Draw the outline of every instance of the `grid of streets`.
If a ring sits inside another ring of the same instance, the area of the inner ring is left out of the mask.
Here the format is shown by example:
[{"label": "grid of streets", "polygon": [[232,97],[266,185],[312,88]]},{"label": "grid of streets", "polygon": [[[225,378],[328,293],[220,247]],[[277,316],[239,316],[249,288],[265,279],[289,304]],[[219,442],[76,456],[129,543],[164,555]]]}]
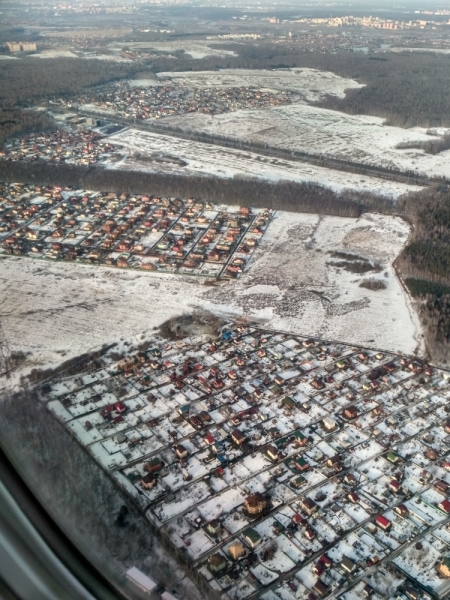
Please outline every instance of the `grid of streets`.
[{"label": "grid of streets", "polygon": [[449,592],[449,579],[442,578],[450,548],[450,464],[449,373],[407,356],[260,329],[257,325],[232,323],[224,327],[213,342],[203,336],[171,342],[159,339],[147,348],[97,370],[53,381],[40,389],[40,398],[140,508],[144,515],[226,600],[250,598],[277,599],[337,597],[352,600],[362,596],[412,598],[422,595],[440,598]]},{"label": "grid of streets", "polygon": [[65,260],[120,267],[174,272],[211,277],[237,277],[245,270],[271,219],[273,212],[265,209],[250,209],[246,207],[221,207],[193,199],[163,198],[152,195],[140,195],[97,192],[56,187],[0,183],[0,253],[54,260]]}]

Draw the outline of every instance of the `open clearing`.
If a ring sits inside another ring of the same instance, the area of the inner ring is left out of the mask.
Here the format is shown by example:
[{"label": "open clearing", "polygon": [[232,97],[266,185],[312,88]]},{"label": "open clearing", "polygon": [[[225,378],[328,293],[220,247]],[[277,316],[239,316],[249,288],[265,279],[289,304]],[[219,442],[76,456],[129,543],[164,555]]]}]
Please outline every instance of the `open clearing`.
[{"label": "open clearing", "polygon": [[332,95],[343,98],[347,89],[365,87],[354,80],[341,77],[333,73],[306,68],[294,68],[292,69],[264,70],[230,69],[215,71],[187,72],[164,72],[157,74],[158,78],[165,80],[169,79],[175,83],[196,88],[219,88],[242,87],[248,86],[283,91],[289,91],[297,93],[307,102],[315,102],[327,95]]},{"label": "open clearing", "polygon": [[[260,321],[270,328],[279,328],[290,332],[411,353],[420,341],[420,326],[390,265],[408,238],[409,227],[399,218],[368,214],[356,219],[278,212],[253,260],[253,267],[237,281],[218,287],[207,287],[201,279],[165,274],[149,274],[115,269],[11,257],[0,260],[1,322],[11,349],[31,352],[26,368],[53,365],[103,344],[125,339],[137,343],[156,334],[154,329],[167,319],[199,307],[230,317],[245,315]],[[328,252],[336,250],[353,253],[383,265],[383,271],[375,275],[387,284],[387,289],[372,291],[359,287],[359,282],[371,274],[358,275],[329,264],[333,259]]]},{"label": "open clearing", "polygon": [[397,144],[409,142],[426,142],[438,138],[416,131],[383,125],[383,118],[358,115],[350,115],[299,103],[293,105],[256,110],[239,110],[234,112],[212,116],[196,113],[186,115],[166,117],[163,122],[170,126],[193,132],[197,131],[249,142],[266,144],[276,148],[284,148],[361,163],[405,170],[411,170],[433,176],[450,176],[450,150],[433,156],[416,149],[396,149]]},{"label": "open clearing", "polygon": [[[223,49],[214,49],[209,47],[210,43],[216,45],[222,42],[208,42],[205,40],[175,40],[177,41],[161,42],[135,42],[127,43],[127,47],[131,49],[138,49],[142,50],[147,49],[152,49],[161,52],[165,52],[170,54],[182,51],[194,59],[200,59],[209,56],[216,56],[220,57],[231,56],[238,56],[235,52]],[[113,45],[110,47],[115,47],[118,45]]]},{"label": "open clearing", "polygon": [[110,136],[108,140],[123,147],[127,152],[127,156],[122,160],[110,164],[108,168],[164,173],[172,173],[180,175],[200,175],[220,177],[233,177],[238,175],[275,181],[286,180],[301,182],[315,182],[331,188],[339,192],[346,188],[361,191],[368,191],[395,198],[402,194],[421,189],[416,186],[316,166],[301,162],[274,158],[255,153],[161,135],[131,128]]}]

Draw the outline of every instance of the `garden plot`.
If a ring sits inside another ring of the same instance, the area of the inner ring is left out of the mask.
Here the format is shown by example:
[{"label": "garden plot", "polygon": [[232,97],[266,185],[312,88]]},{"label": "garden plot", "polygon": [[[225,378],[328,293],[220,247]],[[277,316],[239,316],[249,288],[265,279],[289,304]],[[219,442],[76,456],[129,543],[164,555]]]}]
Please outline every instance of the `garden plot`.
[{"label": "garden plot", "polygon": [[433,566],[437,563],[448,550],[448,545],[431,535],[428,535],[422,539],[420,545],[413,545],[409,546],[397,557],[393,561],[394,564],[423,586],[432,589],[437,587],[442,583],[442,579],[438,575]]},{"label": "garden plot", "polygon": [[174,500],[170,502],[167,501],[152,509],[152,512],[162,524],[165,522],[188,510],[203,500],[207,498],[210,494],[209,488],[207,484],[203,482],[199,482],[185,488],[175,496]]},{"label": "garden plot", "polygon": [[323,155],[343,160],[404,170],[410,170],[430,176],[449,176],[450,172],[449,158],[450,151],[446,151],[434,156],[417,149],[398,149],[398,144],[427,142],[440,138],[415,131],[385,125],[383,118],[360,115],[350,115],[327,109],[296,103],[287,106],[256,110],[240,110],[230,113],[206,117],[200,114],[167,117],[164,122],[171,127],[178,127],[185,131],[199,132],[222,136],[226,133],[227,138],[297,151]]},{"label": "garden plot", "polygon": [[163,81],[170,80],[174,83],[188,87],[201,88],[257,87],[273,90],[295,92],[308,102],[316,102],[325,96],[332,95],[341,98],[345,97],[346,90],[360,88],[365,86],[353,80],[341,77],[331,72],[327,72],[306,68],[294,68],[290,69],[259,70],[237,69],[227,69],[215,71],[180,72],[161,72],[156,76]]},{"label": "garden plot", "polygon": [[290,181],[319,183],[338,192],[347,189],[370,192],[395,198],[402,194],[420,189],[416,186],[376,178],[364,175],[334,170],[301,162],[265,156],[257,153],[232,149],[140,130],[129,128],[107,138],[112,144],[123,147],[124,156],[121,160],[107,163],[110,169],[138,170],[144,172],[171,173],[181,175],[195,175],[231,178],[236,176],[255,177],[272,181],[286,180]]}]

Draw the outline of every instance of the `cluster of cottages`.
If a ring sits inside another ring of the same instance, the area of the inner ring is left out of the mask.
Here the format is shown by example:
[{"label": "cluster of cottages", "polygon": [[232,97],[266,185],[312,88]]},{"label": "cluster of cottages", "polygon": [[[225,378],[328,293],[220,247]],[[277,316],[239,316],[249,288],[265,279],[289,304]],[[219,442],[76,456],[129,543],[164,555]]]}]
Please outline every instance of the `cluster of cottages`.
[{"label": "cluster of cottages", "polygon": [[105,162],[116,149],[114,145],[103,139],[101,135],[87,129],[76,132],[68,129],[57,129],[56,131],[45,133],[32,133],[7,143],[0,151],[0,160],[29,162],[44,161],[48,163],[79,165],[90,165]]},{"label": "cluster of cottages", "polygon": [[200,337],[169,343],[162,341],[115,362],[110,359],[98,370],[56,381],[41,390],[41,398],[142,510],[147,517],[223,598],[324,598],[330,595],[385,597],[385,586],[394,585],[395,597],[413,600],[429,596],[443,599],[450,591],[450,393],[448,373],[410,357],[260,329],[254,324],[229,324],[213,341]]},{"label": "cluster of cottages", "polygon": [[[170,85],[162,83],[151,87],[130,87],[128,81],[123,81],[110,92],[101,94],[101,99],[97,96],[86,96],[78,99],[76,103],[87,104],[91,107],[109,111],[124,117],[142,120],[152,120],[174,115],[178,115],[195,112],[201,112],[207,114],[219,114],[244,109],[257,109],[288,104],[293,100],[290,92],[276,92],[248,86],[221,88],[188,88],[182,85]],[[67,106],[67,101],[59,100]]]},{"label": "cluster of cottages", "polygon": [[20,184],[0,184],[0,248],[3,253],[58,260],[73,260],[124,268],[137,268],[147,270],[167,270],[209,276],[238,277],[243,271],[257,247],[271,219],[271,211],[241,207],[237,210],[218,207],[192,199],[162,198],[156,196],[92,192],[66,188]]}]

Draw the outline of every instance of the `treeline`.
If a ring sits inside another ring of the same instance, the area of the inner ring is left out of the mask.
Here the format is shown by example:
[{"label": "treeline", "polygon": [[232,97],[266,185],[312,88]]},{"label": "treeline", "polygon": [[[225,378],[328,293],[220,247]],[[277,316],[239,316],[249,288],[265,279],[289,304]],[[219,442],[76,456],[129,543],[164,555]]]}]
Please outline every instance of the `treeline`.
[{"label": "treeline", "polygon": [[56,97],[76,95],[90,86],[99,85],[130,76],[137,70],[137,66],[128,64],[97,60],[87,60],[71,58],[48,59],[27,58],[19,60],[0,61],[0,107],[3,108],[27,105],[41,100]]},{"label": "treeline", "polygon": [[392,212],[393,208],[391,200],[366,192],[343,191],[339,194],[328,188],[316,184],[305,182],[280,181],[273,183],[254,178],[235,177],[228,179],[131,171],[109,170],[98,167],[87,167],[67,165],[58,166],[41,163],[0,162],[0,181],[23,182],[33,182],[37,184],[65,185],[96,190],[136,193],[149,193],[163,196],[180,197],[193,197],[217,203],[255,207],[264,207],[286,211],[303,212],[349,217],[357,217],[363,212],[370,210]]},{"label": "treeline", "polygon": [[0,108],[0,149],[7,139],[14,136],[28,134],[34,132],[50,131],[56,128],[54,121],[44,114],[36,111],[28,110],[24,110],[17,108]]},{"label": "treeline", "polygon": [[41,100],[64,96],[74,96],[80,93],[86,88],[133,75],[138,67],[105,61],[95,60],[69,59],[48,59],[26,58],[19,60],[10,60],[0,61],[0,149],[9,137],[35,132],[48,131],[55,127],[53,121],[46,116],[35,111],[24,110],[24,107],[29,106]]},{"label": "treeline", "polygon": [[239,55],[222,57],[212,56],[197,60],[182,57],[178,58],[161,57],[152,61],[151,66],[153,71],[194,71],[230,68],[265,69],[301,67],[329,71],[344,77],[355,79],[367,86],[362,88],[348,91],[345,98],[340,99],[332,95],[319,104],[326,108],[343,111],[350,114],[369,114],[387,119],[389,124],[404,127],[420,126],[425,127],[450,126],[450,57],[425,53],[388,53],[374,56],[361,53],[342,52],[331,54],[308,52],[301,48],[278,45],[248,44],[219,45],[223,49],[232,50]]},{"label": "treeline", "polygon": [[398,208],[414,225],[412,238],[397,260],[397,265],[412,296],[422,300],[417,305],[423,326],[428,350],[433,359],[446,363],[450,358],[450,255],[449,251],[450,237],[450,190],[446,187],[435,186],[410,196],[406,196],[399,200]]},{"label": "treeline", "polygon": [[398,144],[395,148],[402,149],[420,149],[429,154],[434,155],[438,154],[449,149],[450,149],[450,135],[446,134],[440,138],[424,142],[406,142]]}]

